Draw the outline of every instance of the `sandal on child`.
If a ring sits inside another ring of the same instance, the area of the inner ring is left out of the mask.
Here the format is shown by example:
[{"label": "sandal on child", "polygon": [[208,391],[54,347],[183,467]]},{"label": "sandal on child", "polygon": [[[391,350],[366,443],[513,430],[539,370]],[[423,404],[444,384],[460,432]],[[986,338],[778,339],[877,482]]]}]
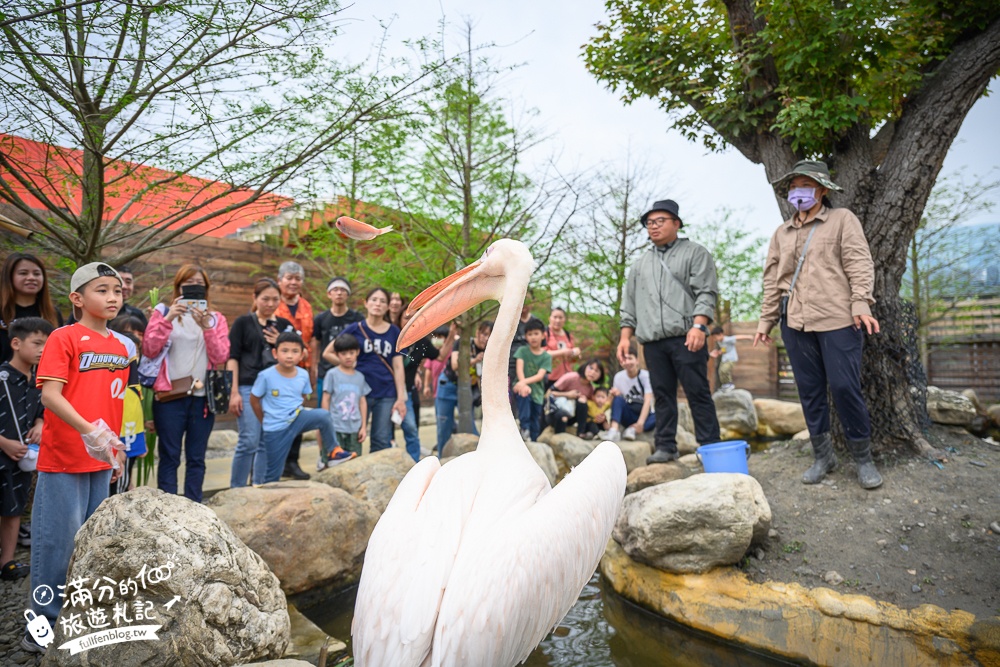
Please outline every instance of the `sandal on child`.
[{"label": "sandal on child", "polygon": [[30,569],[29,565],[14,561],[9,561],[0,567],[0,579],[5,580],[16,580],[28,576]]}]

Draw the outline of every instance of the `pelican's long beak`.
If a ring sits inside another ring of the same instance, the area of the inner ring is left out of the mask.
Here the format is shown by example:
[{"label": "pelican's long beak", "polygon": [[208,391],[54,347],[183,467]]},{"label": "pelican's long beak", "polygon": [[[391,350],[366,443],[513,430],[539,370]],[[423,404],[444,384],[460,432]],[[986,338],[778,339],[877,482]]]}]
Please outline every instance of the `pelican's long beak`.
[{"label": "pelican's long beak", "polygon": [[430,333],[440,325],[447,323],[476,305],[492,298],[497,298],[499,277],[484,275],[481,259],[473,263],[427,288],[414,298],[407,309],[407,315],[413,315],[402,331],[396,345],[397,349],[403,349]]}]

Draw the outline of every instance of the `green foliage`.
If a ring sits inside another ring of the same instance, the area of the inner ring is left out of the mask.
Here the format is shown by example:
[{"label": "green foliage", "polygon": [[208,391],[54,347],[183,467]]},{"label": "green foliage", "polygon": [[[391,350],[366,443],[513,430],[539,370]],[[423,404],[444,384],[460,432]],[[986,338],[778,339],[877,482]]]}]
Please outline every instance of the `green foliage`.
[{"label": "green foliage", "polygon": [[797,540],[788,543],[783,546],[783,551],[786,553],[798,553],[802,551],[805,545],[803,542]]},{"label": "green foliage", "polygon": [[[0,180],[0,199],[15,205],[41,228],[38,237],[45,249],[83,263],[105,255],[106,261],[128,261],[174,240],[178,234],[242,207],[255,204],[277,189],[291,195],[306,167],[365,128],[399,116],[401,102],[423,90],[419,82],[439,64],[375,63],[370,69],[338,63],[326,55],[339,30],[334,18],[341,8],[336,0],[277,0],[267,3],[234,4],[219,0],[169,0],[153,4],[95,2],[0,26],[0,113],[5,119],[4,132],[83,152],[82,164],[71,174],[54,163],[38,174],[12,156],[0,155],[0,168],[15,177]],[[30,198],[10,184],[15,180],[38,187],[30,194],[41,200],[49,214],[37,213]],[[19,17],[52,7],[48,3],[29,1],[18,4]],[[224,184],[209,190],[186,174]],[[112,197],[131,201],[117,210],[108,207]],[[139,165],[163,168],[171,172],[138,172]],[[226,195],[233,195],[224,208],[210,205]],[[115,224],[129,217],[139,224]],[[261,206],[263,217],[274,209]],[[173,200],[162,201],[169,188]]]},{"label": "green foliage", "polygon": [[621,169],[602,168],[591,183],[592,192],[588,199],[591,204],[585,219],[578,220],[566,230],[552,259],[545,268],[543,282],[550,287],[554,305],[560,305],[575,313],[591,315],[599,329],[603,344],[614,348],[619,338],[620,307],[629,268],[649,244],[647,234],[638,221],[646,206],[652,199],[657,173],[642,162],[633,162],[630,153],[628,163]]},{"label": "green foliage", "polygon": [[831,0],[763,0],[751,6],[755,14],[747,18],[761,29],[750,34],[743,26],[732,26],[725,5],[717,0],[607,0],[608,20],[598,24],[598,34],[583,49],[588,70],[629,102],[644,96],[657,100],[688,139],[700,138],[708,148],[719,149],[734,139],[772,130],[788,140],[796,154],[822,157],[857,124],[870,129],[899,118],[904,102],[920,83],[928,67],[948,54],[957,40],[970,30],[982,29],[1000,15],[1000,4],[991,1],[881,0],[848,4]]},{"label": "green foliage", "polygon": [[721,323],[724,309],[720,306],[728,303],[729,321],[756,320],[759,316],[763,292],[758,288],[762,281],[767,239],[748,231],[745,226],[733,220],[733,211],[724,209],[720,212],[721,217],[715,220],[693,224],[684,228],[693,240],[706,247],[715,261],[719,285],[717,314]]}]

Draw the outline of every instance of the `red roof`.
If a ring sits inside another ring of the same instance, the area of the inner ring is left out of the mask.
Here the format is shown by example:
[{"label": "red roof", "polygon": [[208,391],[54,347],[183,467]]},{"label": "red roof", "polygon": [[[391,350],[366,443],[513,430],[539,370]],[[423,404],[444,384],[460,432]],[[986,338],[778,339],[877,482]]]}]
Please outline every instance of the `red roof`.
[{"label": "red roof", "polygon": [[[105,221],[117,218],[123,222],[149,225],[174,217],[168,228],[176,229],[211,212],[222,210],[246,200],[255,192],[251,189],[236,189],[227,184],[174,173],[153,167],[122,161],[109,161],[105,166]],[[83,153],[79,150],[50,145],[6,134],[0,134],[0,152],[40,194],[58,207],[79,215],[81,207],[80,175],[82,171]],[[186,230],[190,233],[219,237],[229,236],[238,229],[262,220],[293,204],[293,199],[273,194],[265,194],[253,202],[219,215]],[[43,210],[48,207],[25,186],[10,176],[10,172],[0,166],[0,174],[8,186],[30,207]],[[130,200],[143,189],[159,181],[166,181],[143,193],[136,202],[129,204]],[[9,197],[0,191],[0,201]]]}]

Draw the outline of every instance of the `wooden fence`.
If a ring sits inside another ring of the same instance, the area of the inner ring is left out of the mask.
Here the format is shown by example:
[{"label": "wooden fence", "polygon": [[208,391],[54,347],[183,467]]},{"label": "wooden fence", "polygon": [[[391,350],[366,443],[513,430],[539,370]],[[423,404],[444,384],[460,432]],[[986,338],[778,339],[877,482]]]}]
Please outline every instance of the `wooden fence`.
[{"label": "wooden fence", "polygon": [[968,340],[942,344],[932,344],[929,351],[927,372],[929,384],[944,389],[959,391],[966,389],[974,389],[982,403],[1000,403],[1000,340]]}]

